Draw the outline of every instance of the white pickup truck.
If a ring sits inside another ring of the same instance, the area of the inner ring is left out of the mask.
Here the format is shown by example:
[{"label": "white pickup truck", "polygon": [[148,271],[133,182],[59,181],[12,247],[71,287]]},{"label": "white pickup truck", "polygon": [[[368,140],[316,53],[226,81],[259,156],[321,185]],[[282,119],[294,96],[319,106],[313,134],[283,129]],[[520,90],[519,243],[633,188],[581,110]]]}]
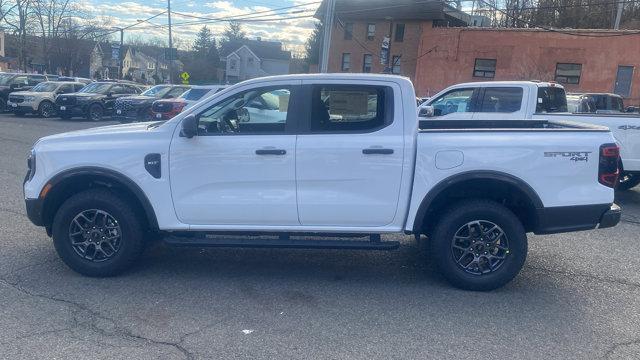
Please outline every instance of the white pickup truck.
[{"label": "white pickup truck", "polygon": [[506,120],[567,120],[605,126],[610,129],[620,147],[621,162],[620,166],[622,172],[616,189],[627,190],[640,184],[640,116],[636,114],[573,114],[567,112],[567,102],[565,90],[561,85],[555,83],[531,81],[493,81],[491,82],[475,82],[458,84],[447,88],[420,105],[418,109],[420,120]]},{"label": "white pickup truck", "polygon": [[[109,126],[45,137],[36,142],[29,158],[24,192],[28,216],[34,224],[45,227],[63,261],[74,270],[89,276],[112,276],[125,270],[138,258],[149,234],[174,245],[362,249],[390,250],[399,247],[399,241],[381,241],[381,234],[403,233],[426,236],[436,265],[453,285],[466,289],[485,290],[501,287],[515,277],[523,265],[527,254],[527,232],[543,234],[613,227],[619,222],[621,211],[613,202],[618,173],[618,148],[609,130],[599,126],[546,121],[462,122],[431,122],[427,129],[419,130],[413,84],[406,78],[381,75],[324,74],[269,77],[242,82],[204,99],[170,121]],[[255,118],[261,113],[249,113],[245,107],[259,97],[276,97],[283,117]],[[237,237],[238,234],[262,234],[258,237]]]}]

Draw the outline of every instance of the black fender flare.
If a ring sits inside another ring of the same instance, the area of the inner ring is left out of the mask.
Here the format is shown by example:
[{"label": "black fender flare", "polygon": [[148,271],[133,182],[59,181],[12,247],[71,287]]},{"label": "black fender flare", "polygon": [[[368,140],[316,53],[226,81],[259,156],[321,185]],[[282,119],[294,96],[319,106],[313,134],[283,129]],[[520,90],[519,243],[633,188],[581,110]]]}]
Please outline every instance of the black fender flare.
[{"label": "black fender flare", "polygon": [[426,213],[436,198],[444,191],[450,187],[463,182],[475,180],[488,180],[502,182],[516,187],[526,195],[532,203],[535,209],[542,209],[544,206],[536,191],[528,184],[523,180],[515,176],[506,173],[495,171],[469,171],[450,176],[442,180],[433,187],[424,197],[416,213],[413,229],[413,233],[419,233],[423,226]]},{"label": "black fender flare", "polygon": [[[45,186],[51,186],[51,191],[55,191],[57,185],[72,178],[82,176],[95,176],[108,179],[122,185],[128,190],[135,195],[136,199],[142,207],[144,214],[149,226],[152,231],[157,231],[159,228],[155,212],[148,198],[142,189],[132,180],[125,175],[117,171],[100,167],[86,166],[66,170],[55,175],[48,181]],[[43,201],[43,211],[47,206],[46,195]]]}]

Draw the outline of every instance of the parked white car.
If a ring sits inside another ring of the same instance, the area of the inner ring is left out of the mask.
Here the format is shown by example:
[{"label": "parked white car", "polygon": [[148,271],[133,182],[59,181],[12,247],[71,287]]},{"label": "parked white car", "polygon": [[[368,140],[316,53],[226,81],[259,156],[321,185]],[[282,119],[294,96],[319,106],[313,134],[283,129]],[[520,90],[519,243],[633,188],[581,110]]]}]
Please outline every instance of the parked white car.
[{"label": "parked white car", "polygon": [[27,91],[10,92],[7,103],[7,106],[14,114],[19,116],[28,113],[33,113],[38,114],[42,117],[47,118],[54,116],[56,113],[55,100],[58,94],[67,93],[75,93],[86,85],[79,82],[47,81],[39,84]]},{"label": "parked white car", "polygon": [[560,120],[573,121],[605,126],[609,128],[620,147],[622,172],[617,189],[627,190],[640,184],[640,116],[636,114],[574,114],[568,112],[565,89],[560,84],[545,82],[523,81],[495,81],[493,82],[478,82],[458,84],[445,89],[420,106],[418,110],[420,120]]},{"label": "parked white car", "polygon": [[[322,248],[388,250],[398,248],[399,241],[381,241],[380,234],[427,234],[435,264],[452,284],[465,289],[486,290],[500,287],[515,277],[526,260],[528,232],[542,234],[612,227],[620,221],[620,208],[613,204],[618,172],[618,148],[606,127],[543,120],[529,121],[504,121],[498,129],[488,128],[487,122],[429,121],[424,130],[418,130],[414,89],[408,78],[382,75],[324,74],[267,77],[245,81],[204,99],[170,121],[110,126],[54,135],[40,139],[33,148],[24,185],[27,214],[33,223],[46,228],[61,259],[73,269],[88,276],[108,276],[120,273],[133,264],[143,249],[146,234],[157,233],[170,245]],[[240,120],[253,100],[266,95],[278,97],[279,111],[284,114],[284,124],[279,118],[254,114],[245,122]],[[267,234],[273,237],[221,240],[208,234]],[[342,234],[340,238],[308,239],[308,235]],[[343,238],[369,236],[369,241]]]}]

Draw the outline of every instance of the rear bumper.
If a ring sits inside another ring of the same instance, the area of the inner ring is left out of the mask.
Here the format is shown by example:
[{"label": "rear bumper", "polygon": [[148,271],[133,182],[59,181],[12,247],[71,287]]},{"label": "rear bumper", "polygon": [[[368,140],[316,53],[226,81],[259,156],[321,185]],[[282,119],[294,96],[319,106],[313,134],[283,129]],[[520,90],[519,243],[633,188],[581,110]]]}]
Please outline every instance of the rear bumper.
[{"label": "rear bumper", "polygon": [[589,205],[558,207],[543,208],[537,210],[538,223],[534,232],[536,234],[549,234],[588,230],[599,228],[607,228],[615,226],[619,223],[621,216],[621,208],[615,204],[598,204],[596,205]]}]

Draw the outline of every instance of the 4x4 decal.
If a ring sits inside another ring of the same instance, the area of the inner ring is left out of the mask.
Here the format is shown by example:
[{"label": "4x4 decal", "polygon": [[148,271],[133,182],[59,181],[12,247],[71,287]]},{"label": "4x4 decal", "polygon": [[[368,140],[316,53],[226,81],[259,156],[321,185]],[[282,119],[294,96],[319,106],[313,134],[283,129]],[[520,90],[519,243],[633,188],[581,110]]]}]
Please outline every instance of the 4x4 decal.
[{"label": "4x4 decal", "polygon": [[640,126],[636,125],[622,125],[618,127],[618,128],[622,130],[640,130]]},{"label": "4x4 decal", "polygon": [[544,156],[547,157],[558,158],[556,157],[567,158],[571,161],[576,162],[585,161],[583,162],[588,162],[589,158],[589,154],[593,153],[589,151],[582,151],[580,152],[544,152]]}]

